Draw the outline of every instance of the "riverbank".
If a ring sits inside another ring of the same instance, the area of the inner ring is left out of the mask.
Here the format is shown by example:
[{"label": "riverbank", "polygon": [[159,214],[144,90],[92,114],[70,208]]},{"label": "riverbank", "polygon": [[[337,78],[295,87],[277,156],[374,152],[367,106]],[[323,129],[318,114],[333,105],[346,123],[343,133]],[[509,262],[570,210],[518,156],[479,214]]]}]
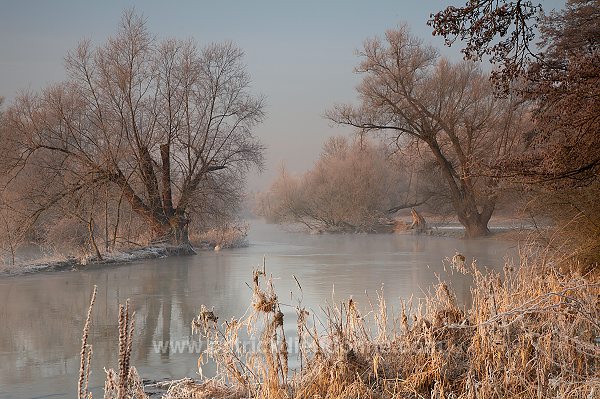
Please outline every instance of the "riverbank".
[{"label": "riverbank", "polygon": [[195,253],[193,247],[153,246],[143,248],[103,254],[102,259],[94,257],[71,257],[44,258],[25,264],[20,264],[0,267],[0,277],[10,277],[35,273],[46,272],[54,272],[71,271],[105,265],[114,264],[126,264],[135,261],[147,259],[161,258],[171,256],[192,255]]},{"label": "riverbank", "polygon": [[[394,233],[401,234],[417,234],[443,237],[464,238],[465,234],[465,229],[455,216],[445,217],[426,213],[422,214],[424,225],[412,230],[411,225],[410,214],[404,212],[404,214],[396,216],[394,220]],[[496,239],[508,241],[529,241],[536,230],[536,225],[529,220],[525,220],[511,216],[497,216],[492,218],[488,224],[489,231],[488,235],[475,239]]]},{"label": "riverbank", "polygon": [[[399,218],[392,221],[388,221],[375,228],[370,232],[356,232],[332,230],[313,230],[307,229],[305,225],[295,224],[278,225],[283,229],[294,232],[304,232],[308,234],[318,235],[325,234],[393,234],[402,235],[425,236],[446,237],[460,239],[465,238],[465,228],[457,220],[437,217],[428,216],[426,226],[416,229],[410,228],[411,223],[405,219]],[[530,223],[525,223],[517,219],[507,219],[493,220],[489,225],[489,229],[490,233],[486,236],[475,238],[469,238],[469,240],[480,240],[493,239],[509,241],[526,241],[530,239],[538,227]]]},{"label": "riverbank", "polygon": [[[527,241],[535,231],[535,226],[512,223],[502,223],[492,224],[488,227],[490,231],[489,235],[474,239],[496,239],[508,241]],[[412,232],[410,229],[406,232],[398,232],[398,234],[421,234],[433,236],[443,237],[464,238],[465,231],[464,227],[457,222],[450,223],[446,222],[432,222],[423,233]]]},{"label": "riverbank", "polygon": [[211,229],[201,234],[194,234],[190,236],[190,245],[181,246],[159,245],[153,245],[131,249],[123,249],[118,251],[104,252],[101,259],[91,254],[77,257],[70,255],[43,256],[23,261],[13,265],[0,265],[0,277],[8,277],[43,272],[57,272],[82,269],[112,264],[127,264],[132,262],[146,259],[163,258],[171,256],[181,256],[194,255],[199,251],[219,251],[226,248],[239,248],[249,245],[247,237],[248,225],[227,225],[218,229]]}]

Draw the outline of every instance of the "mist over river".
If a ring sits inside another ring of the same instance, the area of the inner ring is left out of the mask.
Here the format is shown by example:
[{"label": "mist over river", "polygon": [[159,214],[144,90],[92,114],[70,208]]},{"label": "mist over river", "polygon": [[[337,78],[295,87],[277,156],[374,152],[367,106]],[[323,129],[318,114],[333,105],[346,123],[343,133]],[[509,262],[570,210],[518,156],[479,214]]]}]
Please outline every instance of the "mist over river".
[{"label": "mist over river", "polygon": [[[516,243],[487,239],[469,241],[445,237],[384,234],[378,235],[312,235],[296,232],[287,232],[278,227],[251,220],[248,247],[217,252],[206,251],[194,256],[144,260],[122,265],[99,266],[80,271],[41,273],[0,279],[0,398],[76,398],[82,328],[93,284],[98,286],[89,340],[93,347],[91,387],[95,397],[101,397],[105,374],[103,368],[116,367],[118,347],[118,304],[129,298],[136,313],[132,362],[144,379],[197,377],[198,347],[169,347],[169,343],[185,343],[191,333],[190,323],[203,303],[220,317],[220,321],[242,316],[250,305],[252,270],[262,264],[265,255],[267,273],[272,275],[281,302],[296,305],[299,292],[294,276],[300,281],[303,293],[303,304],[315,317],[322,313],[319,306],[353,297],[365,311],[369,300],[376,302],[376,291],[382,288],[388,304],[399,309],[399,299],[418,298],[440,279],[452,282],[460,303],[469,303],[469,277],[445,272],[442,260],[460,251],[469,261],[475,258],[480,266],[501,268],[506,258],[517,258],[518,249]],[[296,331],[294,307],[283,306],[287,336],[293,338]]]}]

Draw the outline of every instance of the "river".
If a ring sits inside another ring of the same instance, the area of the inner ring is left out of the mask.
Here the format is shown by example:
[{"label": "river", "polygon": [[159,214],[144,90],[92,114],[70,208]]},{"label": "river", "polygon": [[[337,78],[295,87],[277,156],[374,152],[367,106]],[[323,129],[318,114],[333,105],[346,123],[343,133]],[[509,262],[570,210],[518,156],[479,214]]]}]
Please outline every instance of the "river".
[{"label": "river", "polygon": [[[89,340],[93,347],[91,387],[95,397],[102,397],[104,367],[116,367],[118,347],[117,317],[119,304],[129,298],[136,313],[132,363],[143,377],[150,379],[197,377],[198,348],[184,347],[167,350],[169,343],[185,343],[191,332],[190,323],[202,304],[215,310],[222,320],[243,315],[250,303],[251,291],[247,285],[252,279],[252,270],[266,261],[267,272],[273,275],[281,302],[296,304],[290,297],[290,291],[300,296],[294,275],[302,286],[303,304],[317,316],[320,312],[319,305],[340,301],[351,296],[364,306],[377,298],[376,292],[382,288],[388,304],[398,308],[399,298],[421,297],[439,278],[452,281],[459,301],[469,303],[469,277],[445,273],[442,260],[460,251],[469,260],[476,259],[480,266],[501,268],[505,259],[517,256],[516,244],[490,239],[470,241],[444,237],[400,235],[312,235],[285,230],[253,220],[249,231],[249,247],[216,252],[204,251],[195,256],[145,260],[122,265],[95,267],[80,271],[42,273],[0,279],[0,398],[76,398],[81,332],[92,286],[99,286]],[[296,329],[295,313],[292,307],[284,307],[286,335],[293,336]]]}]

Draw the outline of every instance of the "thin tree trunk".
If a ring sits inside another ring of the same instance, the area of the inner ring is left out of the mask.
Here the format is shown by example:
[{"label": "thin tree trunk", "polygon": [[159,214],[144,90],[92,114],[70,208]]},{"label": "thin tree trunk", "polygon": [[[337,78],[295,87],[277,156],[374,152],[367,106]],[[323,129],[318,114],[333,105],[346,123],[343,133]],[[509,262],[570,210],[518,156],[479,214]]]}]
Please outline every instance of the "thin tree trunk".
[{"label": "thin tree trunk", "polygon": [[103,258],[100,252],[95,239],[94,230],[94,221],[92,217],[90,217],[88,224],[89,237],[90,241],[91,244],[96,254],[97,259],[99,260],[103,260]]},{"label": "thin tree trunk", "polygon": [[5,215],[3,213],[2,217],[4,222],[7,235],[8,242],[11,254],[11,265],[15,265],[16,252],[14,238],[7,220]]},{"label": "thin tree trunk", "polygon": [[109,194],[108,185],[105,185],[105,194],[104,203],[105,207],[104,229],[105,237],[104,241],[105,245],[105,252],[109,252],[110,247],[109,234],[109,224],[108,222],[109,218],[108,214],[109,214],[108,204],[109,198]]},{"label": "thin tree trunk", "polygon": [[162,195],[163,209],[166,217],[171,218],[174,213],[172,197],[171,181],[170,162],[170,147],[168,143],[160,146],[160,150],[162,163]]},{"label": "thin tree trunk", "polygon": [[113,251],[116,246],[117,237],[121,214],[121,208],[123,197],[123,191],[122,191],[117,205],[116,218],[113,232],[112,245]]}]

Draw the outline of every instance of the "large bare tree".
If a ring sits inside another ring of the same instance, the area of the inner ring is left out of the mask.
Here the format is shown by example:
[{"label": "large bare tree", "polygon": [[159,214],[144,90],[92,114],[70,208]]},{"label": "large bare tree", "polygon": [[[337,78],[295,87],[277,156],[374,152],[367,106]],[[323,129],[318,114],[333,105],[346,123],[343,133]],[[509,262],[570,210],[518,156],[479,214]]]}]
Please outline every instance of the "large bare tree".
[{"label": "large bare tree", "polygon": [[[528,1],[470,1],[463,7],[449,7],[433,16],[430,22],[434,28],[434,34],[443,35],[449,45],[457,38],[465,40],[463,51],[468,58],[478,58],[487,54],[502,65],[497,76],[503,78],[505,93],[511,88],[532,104],[534,127],[526,136],[527,149],[524,153],[503,159],[497,166],[498,176],[528,184],[530,191],[538,191],[531,202],[534,213],[554,221],[556,228],[547,242],[564,254],[575,255],[585,264],[597,265],[600,258],[600,229],[598,199],[600,192],[600,148],[598,141],[600,130],[600,3],[596,0],[567,0],[563,8],[543,15],[538,13],[540,7]],[[535,38],[538,47],[531,49],[529,45]],[[513,85],[515,77],[520,77],[521,84]]]},{"label": "large bare tree", "polygon": [[550,13],[540,24],[540,43],[543,47],[537,58],[528,65],[526,86],[522,94],[535,105],[534,117],[536,124],[536,131],[532,138],[530,156],[513,165],[522,175],[532,177],[537,182],[558,182],[573,186],[589,185],[600,180],[600,147],[597,142],[600,131],[600,2],[591,0],[569,0],[563,10]]},{"label": "large bare tree", "polygon": [[128,201],[134,211],[144,218],[155,239],[175,244],[188,244],[189,208],[203,206],[192,203],[202,196],[197,195],[209,179],[212,183],[226,177],[239,178],[252,166],[261,166],[263,147],[251,131],[263,118],[263,99],[250,93],[250,80],[242,60],[243,52],[230,43],[209,45],[199,50],[193,41],[166,40],[159,41],[147,31],[144,19],[131,12],[125,12],[117,34],[100,47],[94,47],[86,40],[66,57],[67,80],[37,93],[20,96],[6,111],[2,140],[11,152],[3,155],[9,182],[33,164],[61,182],[39,201],[33,217],[68,195],[79,195],[92,187],[107,183]]},{"label": "large bare tree", "polygon": [[423,143],[433,156],[450,192],[450,199],[459,220],[466,227],[466,236],[473,237],[484,235],[489,232],[487,225],[495,207],[497,195],[496,182],[481,172],[491,160],[518,149],[517,133],[524,120],[524,109],[509,98],[496,100],[487,76],[472,61],[453,64],[439,56],[436,50],[410,35],[405,25],[397,29],[387,31],[384,41],[378,38],[367,40],[359,54],[362,60],[356,71],[364,76],[362,82],[357,89],[361,104],[357,106],[346,105],[338,106],[328,113],[329,118],[335,122],[359,128],[362,132],[381,131],[389,133],[398,147],[405,147],[417,143]]}]

